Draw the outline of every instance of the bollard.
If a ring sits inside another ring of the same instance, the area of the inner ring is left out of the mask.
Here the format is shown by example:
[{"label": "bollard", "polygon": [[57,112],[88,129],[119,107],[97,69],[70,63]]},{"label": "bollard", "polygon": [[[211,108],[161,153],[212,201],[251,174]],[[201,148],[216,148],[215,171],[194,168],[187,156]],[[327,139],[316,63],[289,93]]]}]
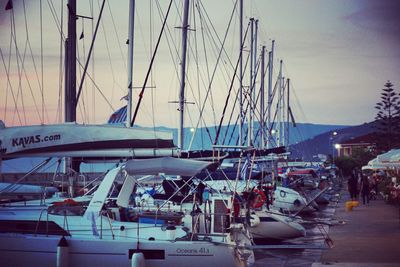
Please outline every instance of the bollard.
[{"label": "bollard", "polygon": [[346,202],[345,203],[345,210],[348,212],[352,211],[353,206],[353,202],[352,204],[353,201],[348,201]]}]

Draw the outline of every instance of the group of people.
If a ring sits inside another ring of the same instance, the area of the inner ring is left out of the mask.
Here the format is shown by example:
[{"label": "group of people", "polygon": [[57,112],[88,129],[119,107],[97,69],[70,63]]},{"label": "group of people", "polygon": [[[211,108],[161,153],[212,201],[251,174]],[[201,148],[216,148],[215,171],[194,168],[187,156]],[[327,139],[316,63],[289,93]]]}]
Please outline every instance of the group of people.
[{"label": "group of people", "polygon": [[358,200],[360,193],[362,198],[364,206],[365,204],[369,205],[370,195],[370,194],[372,187],[371,182],[371,178],[365,175],[363,175],[361,171],[355,170],[354,169],[351,176],[348,180],[348,189],[350,196],[350,197],[353,201]]}]

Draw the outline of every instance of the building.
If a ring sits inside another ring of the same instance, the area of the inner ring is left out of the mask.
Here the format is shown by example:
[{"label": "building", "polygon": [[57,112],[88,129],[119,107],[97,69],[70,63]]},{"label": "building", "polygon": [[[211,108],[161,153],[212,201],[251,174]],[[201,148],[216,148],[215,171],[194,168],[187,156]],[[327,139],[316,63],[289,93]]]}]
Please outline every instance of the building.
[{"label": "building", "polygon": [[371,151],[371,152],[376,150],[376,141],[377,137],[376,133],[369,133],[369,134],[352,138],[335,145],[335,147],[337,150],[337,155],[340,157],[345,156],[349,157],[352,156],[354,151],[357,150]]}]

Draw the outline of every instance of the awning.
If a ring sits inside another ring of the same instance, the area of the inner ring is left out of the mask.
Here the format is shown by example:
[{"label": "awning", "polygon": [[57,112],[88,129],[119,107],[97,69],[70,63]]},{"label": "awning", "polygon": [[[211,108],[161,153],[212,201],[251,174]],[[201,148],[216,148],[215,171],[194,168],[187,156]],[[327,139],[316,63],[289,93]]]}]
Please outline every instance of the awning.
[{"label": "awning", "polygon": [[164,158],[142,159],[136,159],[130,160],[126,162],[125,169],[129,175],[155,175],[161,173],[168,175],[193,176],[198,173],[202,171],[203,169],[214,170],[218,167],[218,163],[201,161],[168,157],[162,157]]}]

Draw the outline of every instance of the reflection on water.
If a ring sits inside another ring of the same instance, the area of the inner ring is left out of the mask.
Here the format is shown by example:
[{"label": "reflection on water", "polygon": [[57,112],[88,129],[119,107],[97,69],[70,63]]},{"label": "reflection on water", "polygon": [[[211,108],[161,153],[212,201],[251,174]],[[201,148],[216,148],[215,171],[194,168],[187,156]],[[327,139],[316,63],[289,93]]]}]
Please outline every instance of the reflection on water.
[{"label": "reflection on water", "polygon": [[[315,262],[319,262],[322,253],[322,249],[271,249],[267,250],[256,250],[255,253],[256,261],[254,267],[268,266],[285,267],[309,267]],[[307,231],[306,237],[299,238],[277,244],[286,245],[298,245],[325,246],[324,237],[319,228],[316,224],[305,224],[304,226]],[[335,210],[334,206],[337,204],[331,204],[319,211],[304,217],[302,218],[306,221],[312,221],[316,220],[321,221],[328,222],[333,216]],[[327,233],[329,226],[320,224]]]}]

